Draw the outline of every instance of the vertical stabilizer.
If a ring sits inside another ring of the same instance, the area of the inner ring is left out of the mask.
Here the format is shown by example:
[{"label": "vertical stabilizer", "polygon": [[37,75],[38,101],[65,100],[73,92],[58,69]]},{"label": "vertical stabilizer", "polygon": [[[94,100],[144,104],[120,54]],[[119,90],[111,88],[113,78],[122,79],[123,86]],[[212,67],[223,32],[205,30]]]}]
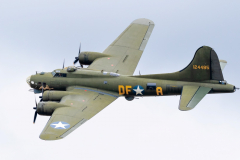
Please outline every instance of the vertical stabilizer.
[{"label": "vertical stabilizer", "polygon": [[189,65],[185,68],[179,72],[179,77],[181,80],[196,81],[212,80],[216,80],[223,81],[224,80],[221,69],[219,60],[217,55],[215,51],[211,48],[207,46],[202,46],[204,47],[201,47],[197,50],[193,59]]},{"label": "vertical stabilizer", "polygon": [[215,51],[210,47],[206,46],[201,46],[196,52],[193,59],[192,60],[188,66],[181,70],[177,72],[171,73],[162,74],[148,75],[142,75],[138,77],[145,78],[159,79],[166,80],[188,81],[190,82],[198,82],[208,80],[213,80],[224,81],[222,71],[218,57]]}]

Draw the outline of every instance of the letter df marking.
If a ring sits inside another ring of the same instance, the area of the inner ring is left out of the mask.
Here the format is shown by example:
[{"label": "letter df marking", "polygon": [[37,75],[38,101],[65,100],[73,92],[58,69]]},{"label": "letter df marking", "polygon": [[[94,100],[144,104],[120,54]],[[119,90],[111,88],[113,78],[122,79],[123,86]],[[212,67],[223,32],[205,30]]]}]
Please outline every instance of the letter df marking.
[{"label": "letter df marking", "polygon": [[129,90],[133,87],[131,86],[126,86],[126,94],[128,95],[130,91],[131,93],[131,90]]},{"label": "letter df marking", "polygon": [[[123,85],[119,85],[118,87],[119,95],[124,95],[126,93],[127,96],[131,91],[132,86],[128,86],[124,87]],[[126,91],[125,89],[126,87]]]},{"label": "letter df marking", "polygon": [[119,85],[118,87],[119,95],[124,95],[125,93],[125,89],[123,85]]}]

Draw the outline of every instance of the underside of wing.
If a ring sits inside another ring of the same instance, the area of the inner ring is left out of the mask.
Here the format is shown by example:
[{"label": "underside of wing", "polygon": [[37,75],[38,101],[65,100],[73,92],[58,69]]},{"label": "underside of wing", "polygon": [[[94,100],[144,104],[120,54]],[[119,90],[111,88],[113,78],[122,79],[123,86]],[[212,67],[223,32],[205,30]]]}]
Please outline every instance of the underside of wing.
[{"label": "underside of wing", "polygon": [[180,101],[179,110],[184,111],[190,110],[194,108],[203,98],[206,94],[208,94],[211,89],[211,88],[195,86],[184,86],[182,90],[182,93]]},{"label": "underside of wing", "polygon": [[58,108],[53,112],[52,116],[49,120],[45,127],[40,135],[40,138],[44,140],[56,140],[61,139],[65,137],[77,128],[95,115],[115,100],[118,98],[115,95],[110,93],[106,93],[102,91],[87,88],[79,87],[71,87],[71,89],[67,92],[72,94],[66,95],[61,99],[60,103],[63,104],[69,107],[64,107]]},{"label": "underside of wing", "polygon": [[103,71],[113,72],[126,75],[131,75],[133,74],[138,63],[149,39],[151,34],[154,27],[154,25],[153,21],[146,19],[138,19],[134,21],[123,31],[123,32],[103,53],[107,55],[110,55],[110,57],[111,58],[107,57],[100,58],[94,61],[88,68],[90,69],[105,70]]}]

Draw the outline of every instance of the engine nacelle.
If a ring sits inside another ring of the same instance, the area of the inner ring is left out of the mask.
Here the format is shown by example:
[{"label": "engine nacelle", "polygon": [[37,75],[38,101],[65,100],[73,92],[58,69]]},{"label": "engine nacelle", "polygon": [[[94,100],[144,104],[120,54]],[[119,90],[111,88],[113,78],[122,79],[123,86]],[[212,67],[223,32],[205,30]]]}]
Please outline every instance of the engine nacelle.
[{"label": "engine nacelle", "polygon": [[43,98],[43,101],[60,101],[62,98],[63,97],[67,95],[75,95],[78,93],[75,93],[67,91],[45,91],[42,98]]},{"label": "engine nacelle", "polygon": [[99,58],[106,57],[110,57],[109,55],[97,52],[92,52],[84,51],[86,52],[81,52],[78,58],[79,58],[79,60],[80,64],[85,65],[89,65],[95,60]]},{"label": "engine nacelle", "polygon": [[37,106],[37,113],[40,115],[45,115],[49,116],[53,114],[54,110],[61,107],[70,107],[66,105],[65,105],[55,102],[39,102]]}]

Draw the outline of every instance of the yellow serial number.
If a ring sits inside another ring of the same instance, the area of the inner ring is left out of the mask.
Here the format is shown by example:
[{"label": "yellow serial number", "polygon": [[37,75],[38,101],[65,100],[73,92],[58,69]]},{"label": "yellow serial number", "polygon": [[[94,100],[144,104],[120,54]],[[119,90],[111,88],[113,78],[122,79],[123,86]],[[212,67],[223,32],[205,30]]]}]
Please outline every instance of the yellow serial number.
[{"label": "yellow serial number", "polygon": [[205,70],[209,70],[209,65],[193,65],[193,69],[200,69]]}]

